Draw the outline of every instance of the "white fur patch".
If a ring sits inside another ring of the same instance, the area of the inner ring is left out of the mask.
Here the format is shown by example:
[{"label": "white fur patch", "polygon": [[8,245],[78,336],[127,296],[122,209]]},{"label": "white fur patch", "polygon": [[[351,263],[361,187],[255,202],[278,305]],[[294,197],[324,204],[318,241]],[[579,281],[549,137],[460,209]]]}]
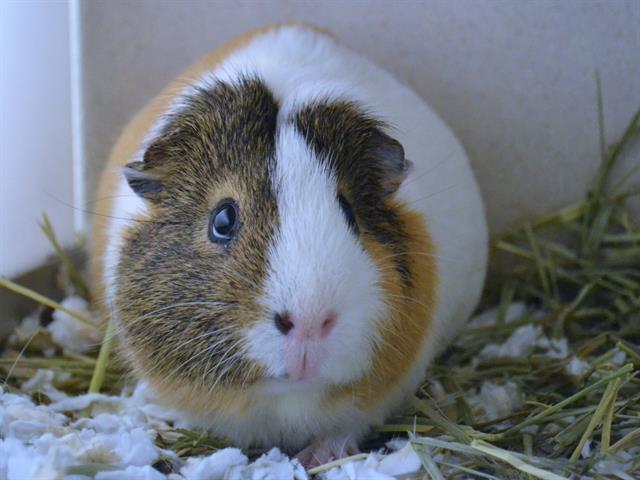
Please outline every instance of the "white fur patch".
[{"label": "white fur patch", "polygon": [[[307,342],[305,348],[309,356],[320,360],[319,377],[334,384],[355,380],[370,368],[372,348],[378,337],[377,322],[384,310],[383,293],[378,285],[379,275],[376,267],[350,229],[337,200],[338,193],[335,180],[291,124],[279,127],[277,135],[275,172],[273,178],[279,212],[280,224],[268,256],[269,269],[265,285],[266,295],[263,302],[268,312],[289,312],[296,323],[295,328],[305,328],[308,322],[321,321],[333,312],[338,317],[335,326],[326,339]],[[300,354],[299,341],[279,333],[271,316],[253,327],[247,335],[251,357],[266,367],[271,376],[283,376],[285,361],[292,355]]]}]

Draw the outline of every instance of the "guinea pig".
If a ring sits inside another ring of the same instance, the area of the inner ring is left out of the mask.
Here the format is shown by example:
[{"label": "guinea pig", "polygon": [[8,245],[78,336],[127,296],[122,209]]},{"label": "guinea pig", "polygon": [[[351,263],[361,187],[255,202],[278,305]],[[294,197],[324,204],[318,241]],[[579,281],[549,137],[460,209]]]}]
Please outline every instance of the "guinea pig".
[{"label": "guinea pig", "polygon": [[248,33],[213,51],[175,80],[130,122],[116,143],[100,182],[92,240],[92,277],[104,316],[115,321],[120,351],[136,375],[150,385],[163,403],[184,413],[190,421],[242,447],[273,447],[298,455],[305,464],[319,463],[356,452],[358,442],[371,426],[383,422],[424,379],[428,364],[467,320],[479,298],[485,276],[488,242],[483,203],[465,152],[451,132],[418,95],[383,70],[318,29],[299,25],[277,25]]}]

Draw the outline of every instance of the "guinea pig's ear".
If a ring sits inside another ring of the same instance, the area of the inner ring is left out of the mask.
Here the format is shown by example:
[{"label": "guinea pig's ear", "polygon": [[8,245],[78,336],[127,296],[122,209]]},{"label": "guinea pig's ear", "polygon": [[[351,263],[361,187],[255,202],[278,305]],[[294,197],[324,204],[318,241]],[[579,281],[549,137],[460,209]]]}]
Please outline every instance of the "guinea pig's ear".
[{"label": "guinea pig's ear", "polygon": [[141,197],[153,202],[157,201],[164,188],[163,181],[167,172],[161,160],[166,154],[163,141],[157,141],[149,146],[145,152],[142,161],[136,161],[127,164],[123,170],[126,179],[129,185],[134,192]]},{"label": "guinea pig's ear", "polygon": [[374,154],[380,163],[382,168],[381,186],[387,194],[392,194],[397,191],[400,186],[407,176],[412,166],[412,162],[405,158],[404,149],[398,141],[385,134],[380,132],[374,148]]}]

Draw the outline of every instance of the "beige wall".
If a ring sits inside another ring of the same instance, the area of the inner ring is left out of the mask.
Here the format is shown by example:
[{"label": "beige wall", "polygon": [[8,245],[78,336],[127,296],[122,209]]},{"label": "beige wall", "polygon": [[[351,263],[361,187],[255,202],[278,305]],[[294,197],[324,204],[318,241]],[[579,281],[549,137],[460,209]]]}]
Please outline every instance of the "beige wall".
[{"label": "beige wall", "polygon": [[88,0],[82,4],[85,146],[92,182],[118,133],[128,119],[178,73],[200,55],[234,35],[272,21],[305,20],[331,29],[349,45],[388,69],[426,98],[458,135],[470,155],[485,197],[491,226],[495,231],[535,213],[577,200],[598,162],[594,69],[598,68],[602,77],[608,138],[613,139],[623,128],[640,101],[640,1],[491,1],[487,0],[431,1],[329,1],[303,2],[290,0],[248,1],[208,1]]}]

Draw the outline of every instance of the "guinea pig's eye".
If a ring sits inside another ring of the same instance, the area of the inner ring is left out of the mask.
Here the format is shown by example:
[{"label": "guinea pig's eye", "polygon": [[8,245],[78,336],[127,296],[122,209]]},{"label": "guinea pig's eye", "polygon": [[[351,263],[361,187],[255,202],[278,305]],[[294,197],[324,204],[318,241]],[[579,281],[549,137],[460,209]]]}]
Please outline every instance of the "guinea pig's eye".
[{"label": "guinea pig's eye", "polygon": [[231,199],[225,199],[220,203],[212,213],[209,225],[209,239],[215,243],[228,243],[233,237],[237,230],[238,220],[238,205]]},{"label": "guinea pig's eye", "polygon": [[341,210],[342,210],[346,220],[349,227],[356,235],[359,234],[359,230],[352,207],[342,194],[338,195],[338,200]]}]

